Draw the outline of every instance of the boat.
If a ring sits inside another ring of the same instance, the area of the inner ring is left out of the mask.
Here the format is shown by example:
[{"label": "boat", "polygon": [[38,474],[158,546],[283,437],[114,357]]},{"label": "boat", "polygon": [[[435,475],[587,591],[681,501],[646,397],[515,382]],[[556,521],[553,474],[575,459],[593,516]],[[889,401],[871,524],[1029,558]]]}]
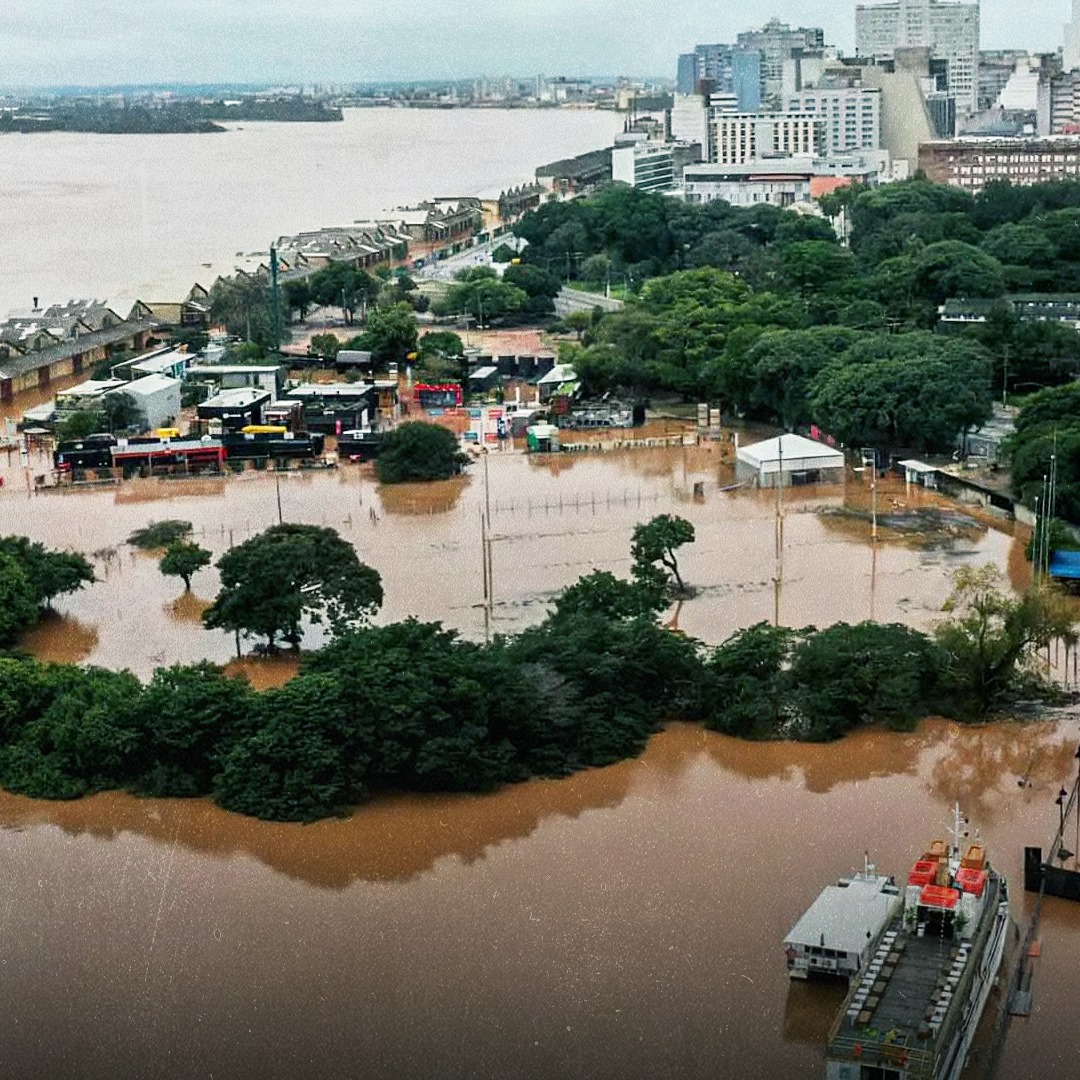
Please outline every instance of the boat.
[{"label": "boat", "polygon": [[825,888],[784,939],[788,973],[792,979],[805,979],[812,974],[853,977],[865,968],[884,931],[901,907],[900,890],[892,877],[879,874],[866,857],[862,871]]},{"label": "boat", "polygon": [[828,1036],[826,1080],[958,1080],[974,1035],[1002,963],[1009,925],[1007,882],[990,864],[985,845],[977,839],[969,842],[967,823],[956,806],[951,843],[935,839],[909,872],[901,910],[886,929],[866,970],[854,981]]}]

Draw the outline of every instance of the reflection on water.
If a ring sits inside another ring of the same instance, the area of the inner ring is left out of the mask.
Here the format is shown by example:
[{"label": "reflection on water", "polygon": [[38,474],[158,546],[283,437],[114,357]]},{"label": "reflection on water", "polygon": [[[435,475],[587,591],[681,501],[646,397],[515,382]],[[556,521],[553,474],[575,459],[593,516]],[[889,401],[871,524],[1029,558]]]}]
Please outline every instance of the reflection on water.
[{"label": "reflection on water", "polygon": [[22,637],[19,647],[41,660],[58,663],[80,663],[92,654],[98,644],[98,633],[95,627],[86,625],[72,617],[47,610],[36,625]]},{"label": "reflection on water", "polygon": [[175,599],[163,605],[163,609],[169,618],[182,622],[195,622],[201,626],[203,614],[213,601],[196,596],[193,592],[186,590]]},{"label": "reflection on water", "polygon": [[394,485],[379,485],[378,496],[384,511],[389,514],[415,515],[445,514],[453,510],[470,481],[469,475],[462,475],[451,479],[421,483],[410,483]]},{"label": "reflection on water", "polygon": [[271,655],[254,655],[248,654],[238,658],[234,658],[224,665],[225,673],[229,675],[242,675],[258,691],[282,686],[298,673],[301,660],[300,654],[292,650]]},{"label": "reflection on water", "polygon": [[[886,871],[901,875],[916,851],[942,831],[953,795],[969,790],[982,807],[977,820],[997,862],[1013,880],[1016,915],[1028,902],[1018,888],[1023,844],[1046,842],[1057,824],[1053,797],[1076,743],[1077,724],[957,728],[931,722],[909,737],[869,732],[835,746],[749,745],[679,724],[652,740],[642,759],[558,781],[527,783],[483,797],[398,797],[364,807],[348,818],[304,826],[271,824],[230,816],[204,801],[140,801],[118,794],[59,804],[0,795],[6,888],[0,1051],[13,1076],[141,1077],[151,1052],[159,1076],[224,1075],[231,1077],[358,1075],[397,1077],[612,1077],[821,1076],[826,1031],[841,989],[789,985],[779,944],[822,886],[861,864],[864,850]],[[1000,1077],[1071,1078],[1080,1049],[1071,1003],[1080,989],[1080,910],[1048,905],[1035,990],[1039,1011],[1011,1032]],[[1013,762],[1029,763],[1030,788],[1017,786]]]}]

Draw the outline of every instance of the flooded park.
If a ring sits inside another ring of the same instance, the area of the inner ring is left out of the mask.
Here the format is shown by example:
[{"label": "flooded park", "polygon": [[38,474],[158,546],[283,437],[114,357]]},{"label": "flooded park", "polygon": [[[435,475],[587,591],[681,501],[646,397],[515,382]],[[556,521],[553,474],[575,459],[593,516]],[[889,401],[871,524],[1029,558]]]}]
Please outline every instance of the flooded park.
[{"label": "flooded park", "polygon": [[[746,743],[676,723],[654,738],[642,758],[557,781],[531,781],[485,796],[404,796],[379,800],[344,817],[307,826],[264,823],[223,812],[204,800],[142,800],[118,793],[55,804],[0,793],[3,902],[0,1060],[18,1077],[133,1077],[153,1075],[440,1077],[821,1077],[825,1038],[844,989],[826,984],[788,985],[781,939],[823,886],[871,859],[899,876],[960,800],[1012,884],[1013,917],[1022,923],[1033,900],[1021,891],[1023,845],[1047,843],[1059,823],[1053,797],[1075,771],[1080,725],[1066,714],[1046,721],[969,727],[928,719],[912,735],[865,730],[836,744]],[[869,478],[852,472],[843,485],[764,491],[735,488],[730,446],[711,444],[543,457],[496,451],[457,481],[382,489],[365,468],[141,481],[32,493],[16,456],[0,494],[0,529],[88,554],[100,581],[64,600],[22,644],[39,657],[129,668],[145,678],[159,664],[236,657],[233,637],[201,628],[200,615],[219,584],[213,569],[196,575],[191,596],[125,539],[148,522],[180,517],[215,556],[280,520],[334,526],[382,576],[387,598],[378,620],[437,619],[476,640],[536,623],[559,591],[596,567],[627,576],[633,525],[666,512],[692,521],[698,538],[680,552],[680,571],[696,594],[663,619],[711,644],[756,621],[802,626],[875,618],[929,629],[940,614],[956,567],[994,563],[1017,588],[1026,584],[1023,542],[1013,526],[894,479],[877,484],[878,543],[872,544]],[[1044,901],[1031,1017],[1012,1021],[997,1076],[1072,1077],[1080,1052],[1073,1003],[1080,992],[1080,906]],[[288,678],[294,658],[245,657],[242,670],[260,686]],[[493,604],[483,605],[481,515],[488,507],[493,527]],[[980,1045],[966,1076],[982,1077],[989,1053]]]},{"label": "flooded park", "polygon": [[[25,645],[42,658],[126,667],[145,677],[157,666],[206,658],[225,663],[236,654],[232,635],[202,629],[200,614],[218,592],[216,570],[196,575],[191,596],[183,596],[179,581],[161,576],[155,557],[126,544],[129,534],[151,522],[175,517],[193,523],[193,538],[216,556],[281,520],[334,527],[355,545],[361,559],[380,571],[386,596],[378,621],[438,620],[471,638],[514,632],[541,619],[558,592],[595,568],[629,576],[632,528],[660,513],[675,513],[693,522],[697,539],[679,552],[681,573],[696,595],[667,617],[681,630],[712,644],[760,620],[798,627],[873,618],[929,628],[949,593],[951,575],[959,565],[993,563],[1019,581],[1024,577],[1023,539],[1014,539],[1012,522],[986,518],[916,486],[892,479],[878,483],[879,542],[871,544],[871,495],[868,478],[852,472],[843,485],[784,488],[782,500],[772,491],[735,488],[732,445],[720,442],[597,453],[538,455],[494,451],[457,479],[421,485],[379,486],[369,468],[247,473],[236,477],[157,478],[94,486],[26,491],[16,455],[0,498],[0,532],[18,531],[48,545],[78,550],[92,559],[99,582],[57,603],[57,614],[36,628]],[[490,614],[484,604],[481,515],[491,511],[493,584]],[[314,627],[304,644],[320,643]]]}]

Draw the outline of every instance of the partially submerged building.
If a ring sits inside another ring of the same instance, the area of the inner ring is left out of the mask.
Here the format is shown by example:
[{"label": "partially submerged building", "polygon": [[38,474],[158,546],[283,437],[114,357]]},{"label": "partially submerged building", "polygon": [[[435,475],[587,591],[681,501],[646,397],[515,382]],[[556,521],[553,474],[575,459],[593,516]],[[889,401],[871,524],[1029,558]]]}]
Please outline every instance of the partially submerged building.
[{"label": "partially submerged building", "polygon": [[845,459],[842,452],[825,444],[795,434],[787,433],[777,437],[739,448],[736,454],[736,479],[742,482],[751,482],[760,487],[789,486],[821,482],[825,483],[840,482],[844,479]]}]

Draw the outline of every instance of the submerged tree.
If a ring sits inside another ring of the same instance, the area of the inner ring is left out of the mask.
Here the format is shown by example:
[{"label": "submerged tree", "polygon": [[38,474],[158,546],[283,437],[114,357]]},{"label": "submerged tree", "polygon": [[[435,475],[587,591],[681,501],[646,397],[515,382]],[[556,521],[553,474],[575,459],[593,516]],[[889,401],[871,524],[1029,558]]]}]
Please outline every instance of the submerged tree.
[{"label": "submerged tree", "polygon": [[211,560],[211,553],[199,545],[183,540],[172,542],[167,548],[160,564],[160,571],[167,576],[179,576],[184,580],[185,590],[190,591],[191,585],[191,577],[200,569],[208,565]]},{"label": "submerged tree", "polygon": [[1077,639],[1075,612],[1065,596],[1051,587],[1033,588],[1018,597],[1004,591],[1001,573],[990,564],[981,568],[963,567],[954,574],[952,593],[944,607],[953,616],[936,627],[935,636],[944,653],[944,674],[947,688],[956,696],[958,709],[982,716],[1003,701],[1030,666],[1033,651],[1059,639],[1074,645]]},{"label": "submerged tree", "polygon": [[0,552],[8,555],[15,559],[24,574],[33,594],[35,604],[41,608],[49,608],[56,596],[76,591],[84,585],[95,581],[95,574],[90,564],[84,556],[70,552],[50,551],[40,544],[21,536],[0,537]]},{"label": "submerged tree", "polygon": [[653,581],[658,570],[666,577],[665,570],[673,577],[677,593],[684,594],[686,587],[681,577],[675,552],[677,548],[694,541],[695,537],[694,527],[689,521],[673,515],[663,514],[636,526],[633,532],[631,549],[635,578],[642,582]]},{"label": "submerged tree", "polygon": [[469,460],[459,449],[456,434],[442,426],[421,421],[413,421],[402,424],[384,436],[376,463],[376,472],[381,483],[388,484],[445,479],[457,475]]},{"label": "submerged tree", "polygon": [[177,519],[168,519],[158,522],[152,522],[148,525],[131,533],[128,538],[128,543],[142,550],[153,550],[167,547],[185,539],[191,532],[193,527],[191,522]]},{"label": "submerged tree", "polygon": [[304,617],[315,623],[327,622],[334,633],[364,626],[382,603],[383,593],[379,572],[360,562],[354,547],[330,528],[295,524],[281,524],[271,528],[227,552],[217,561],[223,588],[202,618],[207,627],[266,637],[269,649],[274,649],[279,635],[296,647],[302,638],[301,625]]}]

